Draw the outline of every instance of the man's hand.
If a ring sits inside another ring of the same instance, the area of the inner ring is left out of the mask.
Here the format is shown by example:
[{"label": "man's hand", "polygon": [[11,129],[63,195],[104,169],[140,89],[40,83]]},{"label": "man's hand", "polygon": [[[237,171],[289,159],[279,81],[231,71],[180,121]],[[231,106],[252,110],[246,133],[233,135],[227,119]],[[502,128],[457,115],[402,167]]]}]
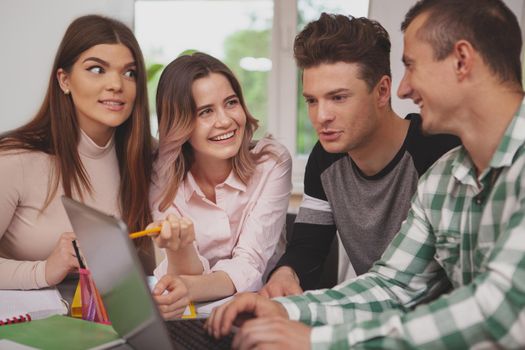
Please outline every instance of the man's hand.
[{"label": "man's hand", "polygon": [[283,266],[274,271],[266,285],[259,291],[259,295],[269,298],[279,297],[293,295],[298,295],[304,293],[300,286],[299,279],[294,270],[287,266]]},{"label": "man's hand", "polygon": [[45,279],[49,286],[55,285],[61,282],[69,272],[80,266],[74,250],[73,241],[76,237],[73,232],[65,232],[60,237],[52,253],[48,257],[46,261],[45,272]]},{"label": "man's hand", "polygon": [[181,279],[175,275],[167,274],[162,277],[155,286],[152,293],[155,300],[158,306],[159,311],[164,319],[168,320],[181,317],[186,307],[190,301],[187,287]]},{"label": "man's hand", "polygon": [[255,293],[239,293],[231,301],[219,307],[214,309],[207,321],[205,326],[209,334],[217,338],[224,336],[230,333],[234,322],[238,325],[244,321],[247,317],[270,317],[288,319],[288,314],[284,307],[279,303],[270,300]]},{"label": "man's hand", "polygon": [[301,323],[284,319],[279,317],[265,317],[246,321],[236,334],[231,345],[233,349],[265,349],[304,350],[310,349],[310,338],[311,328]]}]

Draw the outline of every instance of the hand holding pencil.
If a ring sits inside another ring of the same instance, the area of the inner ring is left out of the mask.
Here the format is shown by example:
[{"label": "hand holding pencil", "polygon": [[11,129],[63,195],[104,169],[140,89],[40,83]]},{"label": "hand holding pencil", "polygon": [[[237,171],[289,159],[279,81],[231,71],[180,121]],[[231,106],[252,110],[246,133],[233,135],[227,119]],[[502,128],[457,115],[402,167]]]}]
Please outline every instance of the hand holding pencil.
[{"label": "hand holding pencil", "polygon": [[134,239],[146,236],[154,236],[161,232],[161,227],[152,227],[154,228],[144,229],[146,230],[136,232],[129,234],[129,238]]},{"label": "hand holding pencil", "polygon": [[154,236],[154,243],[160,248],[168,249],[172,251],[176,251],[181,248],[185,247],[193,242],[195,238],[195,235],[193,223],[189,218],[175,216],[177,215],[169,214],[165,220],[153,222],[147,226],[146,230],[130,234],[130,238],[134,239],[145,235]]},{"label": "hand holding pencil", "polygon": [[78,261],[72,243],[72,241],[76,238],[74,232],[66,232],[61,234],[56,244],[54,249],[48,257],[47,256],[45,267],[45,278],[48,285],[52,286],[62,282],[62,281],[68,273],[79,267]]}]

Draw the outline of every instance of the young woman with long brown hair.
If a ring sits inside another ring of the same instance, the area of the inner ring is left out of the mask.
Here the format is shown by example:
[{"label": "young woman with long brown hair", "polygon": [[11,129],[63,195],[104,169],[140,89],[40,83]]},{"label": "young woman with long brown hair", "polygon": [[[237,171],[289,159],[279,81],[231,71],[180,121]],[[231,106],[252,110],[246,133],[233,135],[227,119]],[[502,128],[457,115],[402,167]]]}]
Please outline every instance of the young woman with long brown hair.
[{"label": "young woman with long brown hair", "polygon": [[[230,69],[220,61],[204,53],[196,53],[179,57],[167,66],[161,76],[157,92],[157,109],[159,124],[159,154],[154,167],[155,171],[151,197],[153,216],[156,221],[152,226],[162,226],[161,234],[154,241],[165,250],[167,257],[154,272],[158,277],[167,274],[178,276],[187,289],[189,299],[196,301],[217,299],[237,292],[258,290],[262,284],[262,277],[273,255],[282,251],[283,246],[278,247],[285,220],[291,188],[291,158],[286,148],[267,136],[256,143],[252,139],[258,121],[248,112],[239,83]],[[161,310],[167,319],[171,315],[168,308]]]},{"label": "young woman with long brown hair", "polygon": [[[61,195],[73,197],[110,214],[123,218],[130,230],[139,230],[151,221],[148,198],[152,158],[152,147],[146,89],[146,73],[141,50],[131,30],[119,21],[95,15],[79,17],[71,23],[62,40],[54,61],[45,98],[36,116],[29,123],[0,136],[0,289],[35,289],[57,284],[77,265],[72,244],[75,237],[60,200]],[[143,244],[151,244],[147,239]]]}]

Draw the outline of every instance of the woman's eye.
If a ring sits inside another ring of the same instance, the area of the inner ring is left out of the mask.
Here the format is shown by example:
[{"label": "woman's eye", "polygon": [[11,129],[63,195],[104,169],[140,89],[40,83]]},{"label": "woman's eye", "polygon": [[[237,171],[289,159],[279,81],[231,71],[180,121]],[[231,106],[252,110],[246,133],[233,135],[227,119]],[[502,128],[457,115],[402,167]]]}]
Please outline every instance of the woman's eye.
[{"label": "woman's eye", "polygon": [[125,76],[129,78],[135,78],[136,76],[136,71],[134,70],[129,70],[125,72],[124,75]]},{"label": "woman's eye", "polygon": [[206,108],[208,109],[205,109],[199,112],[198,115],[199,116],[205,116],[211,113],[212,110],[210,108]]},{"label": "woman's eye", "polygon": [[88,67],[88,71],[89,71],[96,74],[100,74],[104,72],[103,68],[99,66],[94,66],[89,68]]},{"label": "woman's eye", "polygon": [[226,105],[232,107],[230,106],[234,106],[238,104],[239,104],[239,100],[237,99],[230,99],[232,100],[228,100],[226,104]]}]

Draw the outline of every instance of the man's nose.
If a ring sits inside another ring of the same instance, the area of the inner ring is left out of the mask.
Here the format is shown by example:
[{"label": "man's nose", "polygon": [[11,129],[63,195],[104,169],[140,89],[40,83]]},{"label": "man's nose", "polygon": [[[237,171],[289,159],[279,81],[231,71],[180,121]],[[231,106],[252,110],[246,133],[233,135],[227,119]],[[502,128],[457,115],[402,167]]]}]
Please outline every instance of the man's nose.
[{"label": "man's nose", "polygon": [[402,79],[399,84],[398,91],[397,89],[397,94],[399,98],[404,99],[410,98],[412,94],[412,89],[409,83],[406,71]]}]

